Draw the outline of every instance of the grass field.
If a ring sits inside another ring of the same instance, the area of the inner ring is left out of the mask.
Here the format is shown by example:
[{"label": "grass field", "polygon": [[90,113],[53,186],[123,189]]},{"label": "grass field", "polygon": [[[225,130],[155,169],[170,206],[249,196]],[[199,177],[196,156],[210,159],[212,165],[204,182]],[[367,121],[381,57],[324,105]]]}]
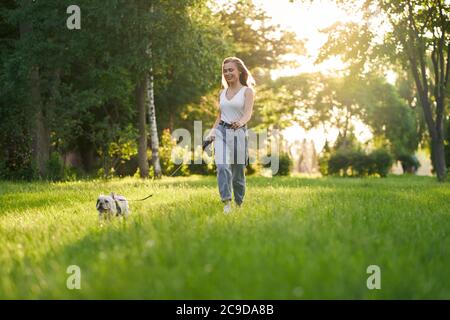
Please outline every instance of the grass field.
[{"label": "grass field", "polygon": [[[248,177],[245,207],[228,216],[223,214],[214,177],[192,177],[188,178],[167,178],[157,182],[132,179],[62,183],[0,183],[0,299],[45,298],[207,299],[291,299],[330,298],[355,299],[427,298],[450,299],[450,183],[440,184],[430,177],[390,177],[385,179],[293,178],[278,178]],[[98,194],[112,191],[125,195],[130,199],[143,197],[150,193],[155,193],[149,201],[131,203],[132,217],[125,223],[118,220],[103,226],[99,226],[95,205]],[[75,264],[81,268],[81,290],[70,290],[66,288],[67,267]],[[381,290],[367,290],[368,265],[378,265],[381,269]]]}]

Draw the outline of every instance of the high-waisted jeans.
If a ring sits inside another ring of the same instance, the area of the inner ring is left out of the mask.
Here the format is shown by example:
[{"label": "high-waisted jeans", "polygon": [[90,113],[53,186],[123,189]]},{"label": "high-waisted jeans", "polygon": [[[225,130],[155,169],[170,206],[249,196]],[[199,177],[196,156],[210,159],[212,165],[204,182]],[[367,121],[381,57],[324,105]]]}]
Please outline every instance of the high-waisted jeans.
[{"label": "high-waisted jeans", "polygon": [[215,139],[214,143],[215,157],[215,161],[217,172],[218,185],[220,196],[222,201],[232,200],[232,188],[234,193],[234,199],[237,204],[241,205],[244,199],[246,189],[245,168],[248,163],[248,148],[247,127],[245,126],[235,130],[231,129],[219,124],[215,130]]}]

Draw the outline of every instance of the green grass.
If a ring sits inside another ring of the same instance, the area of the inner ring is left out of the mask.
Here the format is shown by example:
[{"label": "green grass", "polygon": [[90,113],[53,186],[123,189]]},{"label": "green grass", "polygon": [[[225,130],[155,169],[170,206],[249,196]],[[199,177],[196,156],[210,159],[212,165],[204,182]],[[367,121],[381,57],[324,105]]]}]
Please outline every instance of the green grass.
[{"label": "green grass", "polygon": [[[192,177],[188,178],[167,178],[157,182],[132,179],[62,183],[18,183],[0,182],[0,299],[138,298],[153,299],[308,299],[312,298],[373,299],[450,298],[450,183],[440,184],[428,177],[390,177],[386,179],[350,179],[328,178],[321,179],[248,177],[245,207],[229,216],[222,214],[215,177]],[[131,203],[132,217],[125,223],[117,220],[101,227],[98,222],[95,204],[97,195],[112,191],[125,195],[130,199],[143,197],[151,192],[155,195],[148,201]],[[70,264],[81,267],[81,290],[66,289],[67,268]],[[368,290],[366,267],[375,264],[381,267],[381,290]]]}]

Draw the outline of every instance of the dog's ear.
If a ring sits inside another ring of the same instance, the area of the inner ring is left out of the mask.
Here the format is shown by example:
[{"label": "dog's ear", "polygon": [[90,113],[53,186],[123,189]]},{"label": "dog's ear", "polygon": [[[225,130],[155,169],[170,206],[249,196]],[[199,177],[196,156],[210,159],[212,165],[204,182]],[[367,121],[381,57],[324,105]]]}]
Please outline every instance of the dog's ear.
[{"label": "dog's ear", "polygon": [[113,192],[111,192],[110,195],[112,199],[115,199],[115,193]]},{"label": "dog's ear", "polygon": [[100,200],[98,199],[97,198],[96,206],[97,210],[99,208],[99,204]]}]

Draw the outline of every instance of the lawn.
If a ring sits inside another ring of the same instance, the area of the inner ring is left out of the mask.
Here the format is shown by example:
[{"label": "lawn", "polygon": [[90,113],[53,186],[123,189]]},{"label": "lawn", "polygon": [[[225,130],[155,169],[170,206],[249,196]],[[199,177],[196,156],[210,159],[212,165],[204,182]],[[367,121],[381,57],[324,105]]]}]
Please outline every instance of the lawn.
[{"label": "lawn", "polygon": [[[0,182],[0,299],[106,298],[145,299],[306,299],[325,298],[359,299],[424,298],[450,299],[450,183],[440,184],[430,177],[391,177],[384,179],[303,178],[299,177],[281,178],[248,177],[245,206],[231,215],[223,215],[215,177],[194,177],[185,178],[166,178],[160,181],[143,181],[133,178],[63,183],[20,183]],[[98,194],[112,191],[135,200],[154,192],[152,199],[130,203],[132,213],[127,222],[116,220],[102,226],[98,222],[95,204]],[[70,290],[66,287],[67,267],[75,264],[81,269],[81,290]],[[365,271],[369,265],[378,265],[381,270],[381,290],[369,290],[365,284],[369,274]]]}]

